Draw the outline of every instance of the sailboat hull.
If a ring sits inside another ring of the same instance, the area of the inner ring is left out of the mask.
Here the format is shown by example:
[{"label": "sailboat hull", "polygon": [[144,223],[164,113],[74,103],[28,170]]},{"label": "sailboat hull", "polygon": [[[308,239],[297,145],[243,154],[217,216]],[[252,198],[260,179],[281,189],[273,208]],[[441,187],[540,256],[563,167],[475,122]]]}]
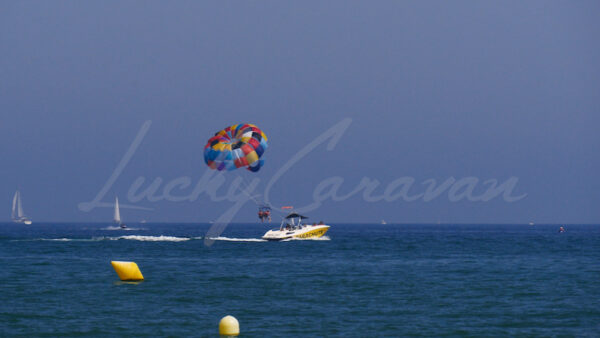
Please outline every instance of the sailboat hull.
[{"label": "sailboat hull", "polygon": [[33,222],[29,219],[25,218],[20,218],[22,219],[13,219],[13,222],[19,224],[31,225],[32,223]]}]

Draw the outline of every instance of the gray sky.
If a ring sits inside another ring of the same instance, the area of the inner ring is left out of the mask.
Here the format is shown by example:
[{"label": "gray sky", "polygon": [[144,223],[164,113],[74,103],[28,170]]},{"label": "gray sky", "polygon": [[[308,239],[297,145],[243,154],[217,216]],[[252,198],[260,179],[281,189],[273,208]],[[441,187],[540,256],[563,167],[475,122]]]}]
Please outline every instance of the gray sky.
[{"label": "gray sky", "polygon": [[[168,182],[186,175],[195,186],[207,169],[203,160],[203,146],[214,132],[241,121],[255,123],[270,137],[265,166],[257,175],[245,171],[227,173],[223,195],[233,177],[260,178],[259,190],[300,150],[344,118],[352,121],[332,151],[323,143],[285,173],[270,192],[273,205],[310,205],[317,184],[335,175],[345,179],[338,196],[352,191],[364,177],[382,182],[373,195],[381,195],[391,182],[406,176],[415,179],[409,195],[424,194],[427,180],[435,179],[438,185],[450,178],[477,178],[476,195],[486,191],[485,180],[496,179],[499,185],[514,176],[518,179],[511,196],[527,196],[511,203],[500,195],[488,201],[452,200],[446,190],[430,201],[397,199],[370,203],[360,192],[342,201],[327,200],[309,215],[332,221],[444,222],[493,223],[520,222],[600,222],[599,136],[600,96],[599,2],[595,1],[455,2],[347,2],[264,2],[0,1],[0,205],[6,206],[4,220],[9,220],[12,195],[18,187],[22,193],[26,212],[36,221],[110,221],[113,212],[105,207],[82,212],[78,203],[94,200],[146,120],[153,121],[135,154],[102,200],[110,203],[116,194],[125,203],[154,209],[150,211],[121,209],[124,221],[206,221],[219,217],[233,202],[212,200],[204,194],[194,201],[128,201],[128,193],[136,178],[163,179],[158,196]],[[256,207],[248,202],[237,215],[236,221],[256,221]],[[188,196],[192,188],[176,193]]]}]

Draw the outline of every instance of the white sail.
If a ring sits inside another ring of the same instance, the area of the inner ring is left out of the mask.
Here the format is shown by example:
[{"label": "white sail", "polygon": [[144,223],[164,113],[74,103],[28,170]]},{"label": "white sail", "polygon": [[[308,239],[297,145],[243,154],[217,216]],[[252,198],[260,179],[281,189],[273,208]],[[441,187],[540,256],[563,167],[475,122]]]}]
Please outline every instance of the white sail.
[{"label": "white sail", "polygon": [[18,203],[17,212],[17,216],[20,220],[21,219],[25,218],[24,211],[23,213],[22,201],[20,196],[20,192],[18,192],[18,197],[17,201]]},{"label": "white sail", "polygon": [[120,212],[119,208],[118,197],[116,197],[114,213],[114,222],[120,224],[121,222]]},{"label": "white sail", "polygon": [[18,190],[17,190],[13,198],[12,209],[11,217],[14,222],[17,218],[16,209],[17,211],[17,203],[19,192]]}]

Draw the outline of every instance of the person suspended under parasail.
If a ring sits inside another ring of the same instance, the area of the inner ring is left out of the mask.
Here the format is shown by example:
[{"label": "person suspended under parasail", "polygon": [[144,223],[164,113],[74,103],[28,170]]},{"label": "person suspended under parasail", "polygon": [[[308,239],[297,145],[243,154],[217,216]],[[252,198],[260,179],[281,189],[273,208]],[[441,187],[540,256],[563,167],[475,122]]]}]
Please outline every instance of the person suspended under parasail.
[{"label": "person suspended under parasail", "polygon": [[259,207],[258,216],[261,221],[261,222],[265,222],[267,219],[269,223],[270,221],[271,223],[271,208],[267,206],[261,206]]}]

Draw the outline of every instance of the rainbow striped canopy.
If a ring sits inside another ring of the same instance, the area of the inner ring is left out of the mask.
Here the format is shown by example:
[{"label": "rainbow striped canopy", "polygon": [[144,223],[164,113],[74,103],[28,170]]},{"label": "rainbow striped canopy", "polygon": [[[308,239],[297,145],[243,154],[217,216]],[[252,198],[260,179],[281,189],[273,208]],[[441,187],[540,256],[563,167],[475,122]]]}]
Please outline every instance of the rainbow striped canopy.
[{"label": "rainbow striped canopy", "polygon": [[212,169],[221,171],[226,170],[230,171],[239,168],[244,167],[253,172],[258,171],[264,163],[262,156],[267,147],[267,136],[256,126],[252,124],[237,124],[228,127],[218,132],[212,137],[208,141],[204,149],[204,158],[207,165]]}]

